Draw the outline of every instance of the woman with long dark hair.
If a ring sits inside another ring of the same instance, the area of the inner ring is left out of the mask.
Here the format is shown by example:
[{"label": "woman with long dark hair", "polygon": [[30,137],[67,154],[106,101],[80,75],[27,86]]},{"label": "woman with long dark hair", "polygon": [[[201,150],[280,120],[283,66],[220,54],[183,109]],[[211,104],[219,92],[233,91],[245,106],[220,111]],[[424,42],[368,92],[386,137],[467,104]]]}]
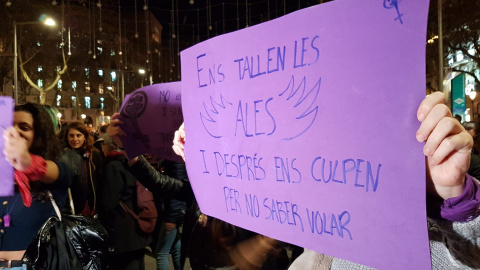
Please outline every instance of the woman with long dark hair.
[{"label": "woman with long dark hair", "polygon": [[67,197],[67,190],[71,182],[71,172],[65,164],[53,161],[60,156],[61,152],[58,141],[55,135],[53,125],[48,114],[42,106],[30,103],[15,107],[13,127],[6,129],[4,133],[5,143],[4,153],[7,160],[14,167],[15,191],[13,196],[0,197],[0,268],[7,269],[24,269],[24,263],[22,259],[26,249],[41,227],[50,217],[56,214],[48,194],[50,192],[57,203],[64,203]]},{"label": "woman with long dark hair", "polygon": [[74,182],[71,189],[75,208],[75,212],[87,216],[95,216],[96,212],[97,188],[98,186],[97,181],[102,178],[103,162],[100,152],[93,146],[94,141],[87,128],[84,124],[77,122],[73,122],[67,128],[64,137],[64,141],[67,148],[62,158],[70,167],[73,171],[75,176]]}]

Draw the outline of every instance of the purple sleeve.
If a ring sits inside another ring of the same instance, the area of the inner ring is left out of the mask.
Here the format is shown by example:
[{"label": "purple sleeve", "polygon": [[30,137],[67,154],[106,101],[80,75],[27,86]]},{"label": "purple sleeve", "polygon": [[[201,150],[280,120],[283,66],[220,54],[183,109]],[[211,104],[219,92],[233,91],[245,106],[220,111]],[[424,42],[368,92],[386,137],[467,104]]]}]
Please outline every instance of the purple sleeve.
[{"label": "purple sleeve", "polygon": [[440,208],[440,216],[444,219],[450,221],[464,222],[472,220],[477,217],[480,213],[479,209],[480,205],[480,190],[478,182],[471,176],[467,174],[465,182],[465,187],[463,192],[460,196],[444,200]]}]

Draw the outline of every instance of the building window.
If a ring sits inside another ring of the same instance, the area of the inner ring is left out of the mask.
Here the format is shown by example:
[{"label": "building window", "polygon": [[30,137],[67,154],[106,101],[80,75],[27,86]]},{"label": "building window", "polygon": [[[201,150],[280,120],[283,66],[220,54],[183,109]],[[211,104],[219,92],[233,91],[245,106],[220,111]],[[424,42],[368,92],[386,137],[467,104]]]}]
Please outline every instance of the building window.
[{"label": "building window", "polygon": [[102,54],[103,52],[103,48],[98,46],[97,47],[97,52],[98,50],[99,54]]},{"label": "building window", "polygon": [[61,71],[61,66],[57,66],[56,69],[57,73]]},{"label": "building window", "polygon": [[89,82],[85,82],[85,92],[89,93],[90,91],[90,83]]},{"label": "building window", "polygon": [[88,96],[87,96],[84,98],[85,102],[85,108],[86,108],[90,109],[91,107],[90,97]]},{"label": "building window", "polygon": [[62,90],[63,83],[61,79],[59,79],[59,81],[57,83],[57,87],[59,91],[63,91]]},{"label": "building window", "polygon": [[71,96],[72,106],[72,107],[76,108],[77,106],[76,96]]},{"label": "building window", "polygon": [[56,100],[56,106],[59,107],[61,106],[61,100],[62,96],[61,95],[57,95]]},{"label": "building window", "polygon": [[43,67],[39,65],[37,69],[39,73],[43,71]]},{"label": "building window", "polygon": [[102,77],[104,76],[104,71],[102,69],[98,69],[100,70],[97,70],[99,76]]},{"label": "building window", "polygon": [[99,94],[104,94],[104,89],[103,84],[99,84]]},{"label": "building window", "polygon": [[73,91],[76,91],[77,86],[77,82],[76,81],[72,81],[72,87]]},{"label": "building window", "polygon": [[85,69],[85,74],[88,79],[89,77],[89,68],[85,68],[84,71]]},{"label": "building window", "polygon": [[111,50],[110,55],[111,56],[115,56],[115,50]]},{"label": "building window", "polygon": [[100,97],[100,109],[105,109],[105,105],[104,104],[105,98],[104,97]]},{"label": "building window", "polygon": [[37,82],[37,86],[41,88],[43,88],[43,80],[42,79],[38,79]]},{"label": "building window", "polygon": [[114,71],[113,71],[110,73],[111,77],[111,81],[114,82],[116,81],[117,77],[117,73]]}]

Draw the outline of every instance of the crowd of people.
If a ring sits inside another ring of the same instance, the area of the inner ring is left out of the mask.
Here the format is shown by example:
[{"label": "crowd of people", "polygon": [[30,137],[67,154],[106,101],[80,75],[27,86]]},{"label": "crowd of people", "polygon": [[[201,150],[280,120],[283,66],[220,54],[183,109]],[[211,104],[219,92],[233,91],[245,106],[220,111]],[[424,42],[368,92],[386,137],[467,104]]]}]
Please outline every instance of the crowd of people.
[{"label": "crowd of people", "polygon": [[[121,137],[126,136],[118,113],[112,115],[110,126],[101,128],[98,138],[83,123],[72,123],[62,128],[54,119],[51,107],[27,103],[15,107],[13,126],[5,130],[5,158],[14,168],[15,190],[14,195],[1,197],[0,215],[0,269],[28,269],[29,263],[23,259],[25,251],[42,226],[55,212],[51,202],[52,197],[64,212],[88,217],[99,220],[109,234],[109,252],[102,264],[101,269],[145,269],[145,254],[147,246],[152,250],[159,270],[168,269],[170,255],[175,270],[184,270],[187,257],[193,269],[370,269],[365,266],[298,247],[255,233],[201,213],[191,189],[185,163],[158,159],[149,155],[128,158],[123,148]],[[417,117],[421,124],[416,134],[410,134],[425,144],[427,191],[427,207],[432,265],[434,269],[480,269],[480,191],[478,182],[480,166],[476,145],[478,130],[474,123],[462,124],[454,118],[445,103],[443,93],[434,93],[426,98],[419,106]],[[139,187],[145,187],[153,194],[156,216],[155,229],[147,232],[139,225],[141,217],[130,212],[139,213]],[[187,127],[183,125],[176,131],[173,146],[174,151],[185,159],[184,148]],[[73,213],[69,205],[68,195],[70,191],[73,202]],[[293,250],[293,255],[287,256],[287,249]]]}]

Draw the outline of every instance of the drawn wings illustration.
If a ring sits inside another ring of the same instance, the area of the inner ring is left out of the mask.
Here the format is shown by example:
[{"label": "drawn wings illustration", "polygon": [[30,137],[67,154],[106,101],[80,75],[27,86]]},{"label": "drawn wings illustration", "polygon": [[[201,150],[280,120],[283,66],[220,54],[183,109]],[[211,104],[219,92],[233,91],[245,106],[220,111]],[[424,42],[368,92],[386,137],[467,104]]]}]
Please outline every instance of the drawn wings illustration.
[{"label": "drawn wings illustration", "polygon": [[[273,131],[267,135],[275,135],[282,140],[292,140],[300,136],[310,129],[317,118],[318,112],[318,106],[316,103],[320,91],[321,79],[320,77],[311,88],[307,88],[307,80],[305,76],[298,83],[293,76],[292,76],[286,88],[277,97],[271,98],[272,107],[280,108],[283,113],[271,117],[282,121],[278,121],[287,124],[283,126],[277,126],[274,121]],[[209,135],[214,138],[221,138],[225,132],[225,127],[220,127],[217,121],[222,113],[233,105],[221,95],[216,99],[210,95],[209,101],[203,103],[203,109],[200,113],[200,119],[204,128]]]},{"label": "drawn wings illustration", "polygon": [[320,77],[312,88],[307,88],[307,80],[305,76],[303,78],[296,86],[294,76],[292,76],[288,85],[284,91],[279,94],[279,97],[285,98],[288,102],[290,107],[285,109],[292,111],[295,123],[291,125],[290,130],[294,131],[293,135],[283,138],[283,140],[292,140],[300,136],[310,129],[317,117],[318,113],[318,106],[315,105],[320,91],[321,81]]},{"label": "drawn wings illustration", "polygon": [[[218,133],[219,127],[215,124],[217,124],[217,118],[219,114],[220,110],[225,110],[227,105],[233,105],[228,101],[221,95],[218,102],[210,95],[210,102],[203,102],[204,111],[200,113],[200,118],[203,126],[206,131],[211,137],[216,138],[220,138],[223,136]],[[208,124],[211,123],[211,125]]]}]

